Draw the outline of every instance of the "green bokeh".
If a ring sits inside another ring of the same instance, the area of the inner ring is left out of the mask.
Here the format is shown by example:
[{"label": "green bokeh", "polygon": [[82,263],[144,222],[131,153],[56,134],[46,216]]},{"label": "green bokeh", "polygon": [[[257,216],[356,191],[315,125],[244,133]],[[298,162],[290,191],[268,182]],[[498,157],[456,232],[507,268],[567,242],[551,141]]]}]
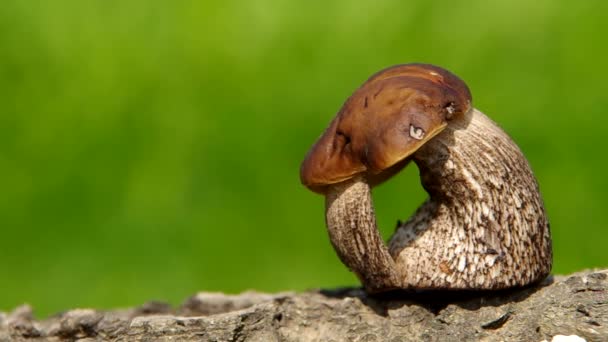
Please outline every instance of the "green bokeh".
[{"label": "green bokeh", "polygon": [[[0,292],[0,311],[28,301],[41,316],[71,307],[116,307],[136,305],[153,298],[177,303],[198,290],[237,292],[249,289],[272,291],[357,284],[356,280],[337,259],[327,239],[323,217],[323,199],[300,186],[297,170],[305,153],[350,93],[374,72],[389,65],[414,61],[430,62],[451,69],[470,85],[476,106],[498,121],[516,140],[529,159],[540,183],[553,229],[556,274],[608,265],[606,218],[608,180],[604,174],[608,96],[606,1],[469,1],[466,6],[450,1],[221,1],[32,1],[4,0],[0,10]],[[397,218],[406,219],[425,197],[414,166],[374,192],[382,233],[388,238]]]}]

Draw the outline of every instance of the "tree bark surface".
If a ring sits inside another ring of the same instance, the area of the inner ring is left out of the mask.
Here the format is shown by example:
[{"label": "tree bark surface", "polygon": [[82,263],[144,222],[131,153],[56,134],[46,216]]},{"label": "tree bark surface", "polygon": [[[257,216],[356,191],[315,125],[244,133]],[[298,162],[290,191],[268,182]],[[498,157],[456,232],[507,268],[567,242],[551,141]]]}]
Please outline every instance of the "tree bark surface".
[{"label": "tree bark surface", "polygon": [[136,308],[107,311],[88,309],[73,309],[42,320],[34,320],[31,307],[24,305],[8,313],[0,313],[0,341],[265,341],[467,341],[549,341],[557,335],[576,335],[589,341],[608,341],[608,270],[578,272],[572,275],[551,277],[533,287],[496,292],[399,292],[372,296],[357,288],[267,294],[248,292],[237,295],[228,295],[217,293],[199,293],[188,299],[178,309],[161,302],[150,302]]}]

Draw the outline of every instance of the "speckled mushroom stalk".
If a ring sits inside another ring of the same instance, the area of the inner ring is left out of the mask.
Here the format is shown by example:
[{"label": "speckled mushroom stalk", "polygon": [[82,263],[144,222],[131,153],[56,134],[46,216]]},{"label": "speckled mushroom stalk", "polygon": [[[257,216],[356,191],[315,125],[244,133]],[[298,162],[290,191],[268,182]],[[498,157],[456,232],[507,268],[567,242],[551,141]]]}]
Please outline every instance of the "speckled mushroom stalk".
[{"label": "speckled mushroom stalk", "polygon": [[[527,162],[517,146],[494,122],[472,107],[470,93],[464,82],[444,69],[424,64],[409,64],[388,68],[374,75],[350,97],[326,131],[311,149],[302,165],[301,178],[304,185],[326,196],[326,222],[331,242],[340,258],[359,278],[369,292],[377,292],[401,288],[450,289],[499,289],[525,285],[542,279],[550,272],[552,256],[549,227],[537,183]],[[388,179],[412,161],[419,167],[422,184],[430,197],[407,222],[398,227],[387,248],[380,236],[377,228],[371,194],[372,187]]]},{"label": "speckled mushroom stalk", "polygon": [[374,292],[392,289],[401,288],[402,278],[398,272],[395,262],[389,253],[378,231],[371,194],[371,188],[365,179],[361,177],[355,177],[352,179],[338,183],[328,188],[326,195],[326,223],[331,242],[341,260],[357,275],[370,291]]},{"label": "speckled mushroom stalk", "polygon": [[549,226],[536,180],[527,161],[516,145],[497,125],[481,112],[472,109],[461,120],[454,120],[443,132],[423,146],[412,156],[419,168],[422,184],[430,197],[405,224],[399,226],[390,241],[389,249],[396,262],[398,273],[403,277],[403,287],[465,289],[498,289],[527,285],[545,277],[550,273],[552,256]]}]

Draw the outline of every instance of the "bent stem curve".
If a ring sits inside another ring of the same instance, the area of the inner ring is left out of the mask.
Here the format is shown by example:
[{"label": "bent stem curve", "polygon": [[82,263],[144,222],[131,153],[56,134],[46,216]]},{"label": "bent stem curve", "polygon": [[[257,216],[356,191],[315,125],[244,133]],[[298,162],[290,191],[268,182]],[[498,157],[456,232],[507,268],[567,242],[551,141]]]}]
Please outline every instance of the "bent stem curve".
[{"label": "bent stem curve", "polygon": [[331,185],[326,194],[326,223],[332,245],[343,263],[357,275],[368,291],[373,292],[384,291],[401,287],[401,277],[398,275],[396,265],[378,231],[369,184],[361,177],[356,177],[343,182]]}]

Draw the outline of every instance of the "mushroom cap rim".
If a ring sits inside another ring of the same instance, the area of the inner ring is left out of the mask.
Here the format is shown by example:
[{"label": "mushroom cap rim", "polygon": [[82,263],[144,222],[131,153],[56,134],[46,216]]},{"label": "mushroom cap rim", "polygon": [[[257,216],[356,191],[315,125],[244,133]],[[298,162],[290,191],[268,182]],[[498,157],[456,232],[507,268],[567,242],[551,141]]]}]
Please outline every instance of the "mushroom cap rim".
[{"label": "mushroom cap rim", "polygon": [[[345,182],[358,176],[363,175],[363,179],[370,179],[369,175],[377,176],[390,169],[394,166],[405,161],[407,159],[413,157],[414,154],[430,140],[442,132],[447,127],[448,123],[443,123],[435,129],[412,148],[404,152],[402,156],[398,157],[390,166],[382,170],[377,170],[368,169],[361,171],[357,171],[347,176],[343,177],[324,183],[310,183],[306,184],[303,180],[302,184],[314,192],[324,194],[328,191],[327,188],[337,184]],[[392,175],[385,180],[392,178],[394,176]],[[370,184],[373,186],[378,184]],[[400,172],[399,170],[395,174]]]}]

